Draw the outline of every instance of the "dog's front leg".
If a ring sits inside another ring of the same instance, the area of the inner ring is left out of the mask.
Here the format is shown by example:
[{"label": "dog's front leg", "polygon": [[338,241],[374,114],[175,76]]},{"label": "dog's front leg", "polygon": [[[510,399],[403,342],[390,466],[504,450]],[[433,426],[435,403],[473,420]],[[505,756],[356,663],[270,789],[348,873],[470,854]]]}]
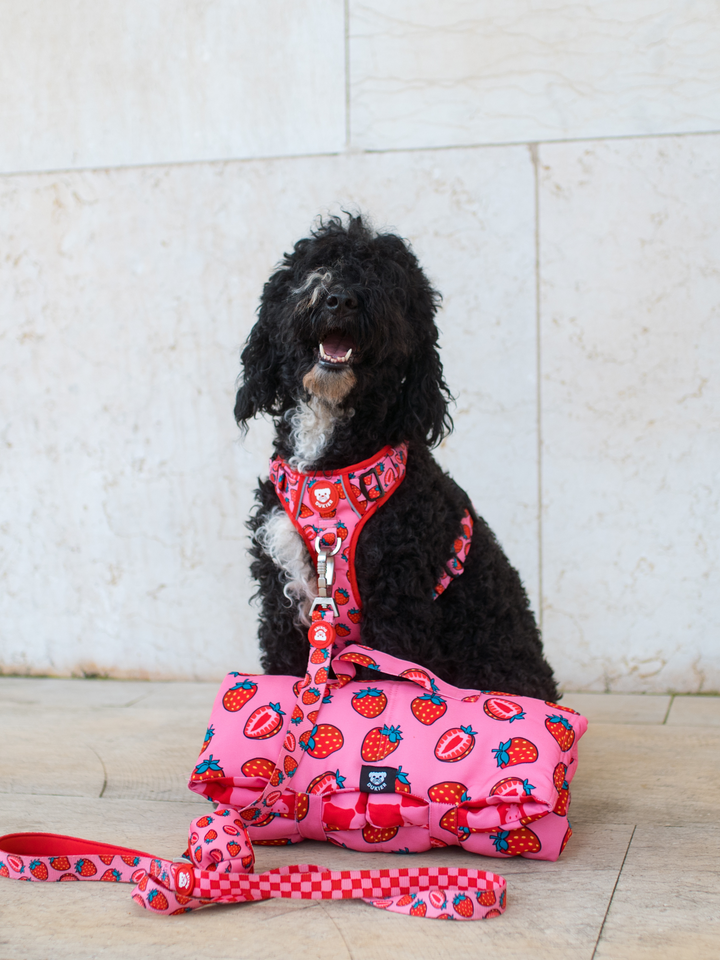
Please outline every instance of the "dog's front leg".
[{"label": "dog's front leg", "polygon": [[[305,601],[304,594],[312,589],[312,569],[308,552],[280,505],[270,480],[260,482],[256,494],[258,505],[248,523],[252,535],[251,552],[251,573],[258,586],[255,596],[260,602],[259,635],[262,668],[268,673],[303,676],[306,671],[308,650],[307,627],[302,623],[301,616]],[[307,583],[307,591],[302,583]]]}]

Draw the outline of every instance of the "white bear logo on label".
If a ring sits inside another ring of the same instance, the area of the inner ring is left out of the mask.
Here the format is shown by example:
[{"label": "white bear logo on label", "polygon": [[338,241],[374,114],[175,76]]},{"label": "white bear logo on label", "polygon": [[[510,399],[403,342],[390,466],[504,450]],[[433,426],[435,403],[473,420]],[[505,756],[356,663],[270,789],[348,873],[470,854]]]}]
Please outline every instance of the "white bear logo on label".
[{"label": "white bear logo on label", "polygon": [[310,500],[312,507],[325,517],[334,515],[339,499],[339,493],[335,484],[331,483],[317,483],[310,490]]}]

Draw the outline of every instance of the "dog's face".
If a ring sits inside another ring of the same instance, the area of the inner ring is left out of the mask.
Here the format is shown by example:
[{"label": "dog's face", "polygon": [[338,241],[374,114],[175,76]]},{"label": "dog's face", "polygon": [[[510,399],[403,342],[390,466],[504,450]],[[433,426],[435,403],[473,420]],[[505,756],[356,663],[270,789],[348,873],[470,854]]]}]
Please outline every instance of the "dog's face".
[{"label": "dog's face", "polygon": [[434,319],[439,300],[409,247],[395,234],[373,234],[358,216],[344,223],[336,217],[322,224],[310,237],[299,241],[264,287],[258,320],[243,351],[243,383],[237,395],[235,415],[241,425],[260,411],[280,415],[311,398],[340,412],[352,409],[355,416],[384,427],[387,442],[405,440],[438,441],[449,424],[447,409],[448,396],[437,351],[437,330]]}]

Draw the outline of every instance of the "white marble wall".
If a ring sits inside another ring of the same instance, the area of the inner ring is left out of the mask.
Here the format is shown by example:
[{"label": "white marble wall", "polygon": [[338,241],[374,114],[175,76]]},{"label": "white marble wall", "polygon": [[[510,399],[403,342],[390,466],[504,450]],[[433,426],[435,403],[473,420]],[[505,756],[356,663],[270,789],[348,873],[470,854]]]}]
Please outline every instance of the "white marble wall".
[{"label": "white marble wall", "polygon": [[321,212],[357,206],[410,239],[446,301],[440,323],[447,377],[458,398],[455,433],[438,452],[500,536],[543,619],[547,650],[566,689],[719,690],[717,590],[718,460],[713,443],[718,411],[718,145],[720,133],[720,9],[711,1],[599,0],[579,6],[544,0],[413,2],[289,0],[91,4],[83,0],[7,1],[0,9],[0,403],[0,672],[215,678],[229,668],[257,666],[243,526],[268,450],[268,425],[257,423],[242,446],[231,415],[238,351],[252,323],[259,290],[273,263]]}]

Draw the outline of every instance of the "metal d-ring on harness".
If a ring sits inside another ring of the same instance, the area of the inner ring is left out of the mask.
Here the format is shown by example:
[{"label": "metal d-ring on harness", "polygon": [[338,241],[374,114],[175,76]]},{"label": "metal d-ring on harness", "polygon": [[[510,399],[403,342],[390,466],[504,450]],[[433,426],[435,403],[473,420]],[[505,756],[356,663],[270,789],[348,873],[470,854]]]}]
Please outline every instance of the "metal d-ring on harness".
[{"label": "metal d-ring on harness", "polygon": [[335,563],[334,558],[342,546],[342,540],[335,531],[335,542],[331,551],[328,547],[323,548],[323,540],[327,533],[318,535],[315,542],[315,550],[317,554],[317,560],[318,596],[314,598],[310,612],[311,616],[317,607],[329,607],[334,617],[338,617],[338,610],[334,599],[328,595],[328,589],[334,582]]}]

